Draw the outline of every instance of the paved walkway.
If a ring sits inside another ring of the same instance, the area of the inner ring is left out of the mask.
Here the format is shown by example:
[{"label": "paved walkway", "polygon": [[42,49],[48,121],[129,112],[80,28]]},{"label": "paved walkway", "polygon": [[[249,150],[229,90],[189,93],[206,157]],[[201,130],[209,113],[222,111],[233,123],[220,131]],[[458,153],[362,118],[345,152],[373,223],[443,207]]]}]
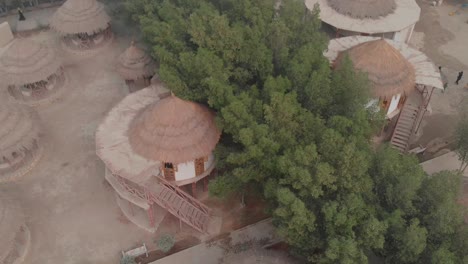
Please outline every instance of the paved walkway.
[{"label": "paved walkway", "polygon": [[[461,163],[458,158],[457,154],[454,152],[450,152],[430,160],[421,163],[421,165],[425,171],[429,174],[433,174],[442,171],[447,170],[451,171],[458,170],[460,167]],[[468,177],[468,171],[467,169],[464,173],[464,177]]]},{"label": "paved walkway", "polygon": [[180,263],[203,264],[218,264],[220,260],[226,253],[228,249],[244,243],[255,241],[263,241],[266,245],[279,240],[276,234],[270,218],[257,223],[232,232],[230,235],[225,238],[209,243],[203,243],[188,249],[179,252],[149,264],[171,264]]}]

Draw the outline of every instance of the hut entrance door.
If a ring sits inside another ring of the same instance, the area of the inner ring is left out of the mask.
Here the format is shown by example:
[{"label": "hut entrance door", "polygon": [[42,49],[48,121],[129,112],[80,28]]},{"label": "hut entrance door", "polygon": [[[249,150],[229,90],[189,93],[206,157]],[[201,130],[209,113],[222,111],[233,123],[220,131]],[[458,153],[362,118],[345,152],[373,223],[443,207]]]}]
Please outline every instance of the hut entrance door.
[{"label": "hut entrance door", "polygon": [[205,159],[203,158],[199,158],[195,160],[195,172],[196,176],[198,176],[204,173],[205,169],[204,165]]},{"label": "hut entrance door", "polygon": [[164,176],[166,180],[171,181],[175,181],[175,174],[174,165],[171,163],[164,163]]}]

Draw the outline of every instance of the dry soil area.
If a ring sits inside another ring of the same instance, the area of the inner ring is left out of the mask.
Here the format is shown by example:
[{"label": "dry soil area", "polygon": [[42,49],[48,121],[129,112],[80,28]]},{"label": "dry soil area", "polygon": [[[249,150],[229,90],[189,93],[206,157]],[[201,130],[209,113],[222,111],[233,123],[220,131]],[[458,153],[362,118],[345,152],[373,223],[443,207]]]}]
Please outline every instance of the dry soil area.
[{"label": "dry soil area", "polygon": [[[468,83],[468,53],[466,49],[468,41],[468,8],[460,9],[457,14],[451,16],[450,13],[459,9],[461,1],[449,0],[445,0],[442,6],[434,7],[430,5],[430,1],[422,0],[418,0],[421,10],[421,16],[420,20],[416,25],[411,44],[426,53],[434,62],[438,66],[442,66],[442,73],[446,78],[448,82],[448,87],[445,92],[439,91],[435,91],[432,97],[430,108],[430,113],[427,113],[420,132],[420,137],[415,145],[429,146],[435,141],[449,141],[452,137],[454,128],[457,122],[458,111],[461,105],[466,104],[466,99],[468,95],[468,89],[463,87]],[[454,85],[458,72],[465,70],[465,75],[459,85]]]}]

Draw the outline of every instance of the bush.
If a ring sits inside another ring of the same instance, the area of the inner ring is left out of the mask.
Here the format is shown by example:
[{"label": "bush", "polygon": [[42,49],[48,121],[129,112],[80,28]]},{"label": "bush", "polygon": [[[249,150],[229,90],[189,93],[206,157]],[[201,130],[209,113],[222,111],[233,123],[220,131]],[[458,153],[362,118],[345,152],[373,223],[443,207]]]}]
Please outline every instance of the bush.
[{"label": "bush", "polygon": [[158,246],[159,249],[165,253],[169,252],[171,250],[175,243],[175,240],[173,236],[169,235],[162,235],[157,242]]},{"label": "bush", "polygon": [[121,258],[120,263],[121,264],[136,264],[135,258],[131,256],[125,255]]}]

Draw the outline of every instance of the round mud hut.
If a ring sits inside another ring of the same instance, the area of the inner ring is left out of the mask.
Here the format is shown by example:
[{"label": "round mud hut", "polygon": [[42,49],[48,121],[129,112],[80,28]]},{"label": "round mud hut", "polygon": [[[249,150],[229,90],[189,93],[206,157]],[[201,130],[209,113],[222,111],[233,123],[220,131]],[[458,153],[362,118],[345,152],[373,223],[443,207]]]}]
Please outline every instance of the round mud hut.
[{"label": "round mud hut", "polygon": [[[165,213],[169,212],[190,226],[201,232],[210,232],[209,224],[213,219],[210,215],[210,210],[196,199],[197,189],[197,182],[203,181],[203,190],[207,189],[207,179],[212,173],[215,167],[213,151],[220,138],[220,132],[216,126],[214,113],[204,106],[178,98],[156,82],[149,87],[130,94],[111,110],[103,122],[98,128],[96,135],[97,154],[106,165],[106,178],[116,192],[117,202],[125,215],[134,223],[147,231],[154,232],[164,217]],[[191,186],[192,195],[188,194],[185,186]]]},{"label": "round mud hut", "polygon": [[0,182],[4,182],[14,180],[28,172],[37,162],[42,152],[42,149],[39,142],[40,133],[39,118],[36,112],[27,106],[8,102],[0,102]]},{"label": "round mud hut", "polygon": [[28,39],[20,38],[14,40],[6,50],[0,57],[0,78],[7,87],[9,94],[19,102],[35,105],[54,100],[59,95],[65,84],[66,79],[61,61],[55,51],[47,46]]},{"label": "round mud hut", "polygon": [[324,22],[332,37],[354,36],[355,35],[384,37],[390,39],[407,43],[410,41],[414,27],[420,16],[420,9],[415,0],[314,0],[306,0],[306,5],[311,11],[318,4],[320,11],[320,19]]},{"label": "round mud hut", "polygon": [[11,199],[2,195],[0,199],[0,263],[7,264],[22,264],[30,246],[30,233],[25,221],[24,215],[18,203]]},{"label": "round mud hut", "polygon": [[360,36],[352,36],[331,40],[325,55],[333,64],[335,68],[340,66],[346,57],[350,59],[356,69],[366,74],[370,82],[370,91],[373,97],[367,106],[368,108],[381,109],[384,113],[388,121],[384,130],[389,132],[391,143],[402,151],[407,151],[412,136],[417,133],[422,120],[428,108],[434,89],[443,90],[441,75],[438,69],[426,55],[404,43],[381,38]]},{"label": "round mud hut", "polygon": [[119,57],[117,68],[117,72],[124,78],[131,93],[149,85],[150,81],[153,76],[155,72],[156,66],[154,62],[149,55],[145,53],[142,49],[138,48],[132,40],[130,47],[127,48]]},{"label": "round mud hut", "polygon": [[98,49],[106,45],[112,41],[113,36],[110,25],[110,18],[106,12],[103,4],[95,0],[67,0],[54,14],[50,20],[50,27],[57,32],[63,37],[63,47],[68,51],[80,53]]}]

